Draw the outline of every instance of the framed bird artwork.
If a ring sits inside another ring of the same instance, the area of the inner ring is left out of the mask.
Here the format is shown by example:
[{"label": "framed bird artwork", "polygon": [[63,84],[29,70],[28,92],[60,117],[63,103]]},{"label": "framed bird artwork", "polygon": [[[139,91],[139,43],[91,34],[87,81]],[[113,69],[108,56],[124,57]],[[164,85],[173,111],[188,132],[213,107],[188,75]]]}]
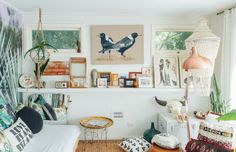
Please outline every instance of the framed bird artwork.
[{"label": "framed bird artwork", "polygon": [[143,64],[144,62],[144,32],[143,25],[98,25],[96,26],[92,26],[91,29],[91,36],[92,60],[92,64],[101,65],[105,65],[114,64],[112,65],[121,64]]}]

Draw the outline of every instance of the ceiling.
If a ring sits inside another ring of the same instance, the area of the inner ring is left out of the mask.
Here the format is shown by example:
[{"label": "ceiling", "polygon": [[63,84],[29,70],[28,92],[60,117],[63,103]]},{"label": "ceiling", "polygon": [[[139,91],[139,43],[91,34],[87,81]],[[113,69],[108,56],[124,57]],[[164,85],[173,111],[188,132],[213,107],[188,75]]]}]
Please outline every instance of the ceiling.
[{"label": "ceiling", "polygon": [[165,17],[203,16],[208,15],[232,6],[236,4],[236,0],[6,0],[10,3],[25,12],[35,12],[38,7],[42,8],[44,12],[74,13],[89,14],[117,15],[125,15],[123,14],[132,15],[145,15]]}]

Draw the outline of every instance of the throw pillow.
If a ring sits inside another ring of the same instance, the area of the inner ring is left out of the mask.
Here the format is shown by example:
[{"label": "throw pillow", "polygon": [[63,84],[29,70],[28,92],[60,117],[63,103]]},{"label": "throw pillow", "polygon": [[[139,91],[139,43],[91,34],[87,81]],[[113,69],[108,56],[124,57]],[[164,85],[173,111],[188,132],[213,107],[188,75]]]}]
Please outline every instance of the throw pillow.
[{"label": "throw pillow", "polygon": [[34,134],[35,134],[41,131],[41,130],[43,126],[43,121],[39,113],[33,109],[29,107],[24,107],[24,108],[20,110],[20,111],[16,113],[17,118],[21,118],[24,122],[30,129]]},{"label": "throw pillow", "polygon": [[130,138],[128,139],[127,139],[121,142],[119,145],[124,151],[129,152],[148,152],[149,149],[151,145],[149,145],[151,144],[144,139],[142,138]]},{"label": "throw pillow", "polygon": [[222,126],[221,126],[214,124],[210,124],[205,122],[201,122],[199,129],[198,139],[204,141],[211,143],[214,143],[222,146],[226,148],[232,149],[233,147],[233,135],[234,131],[232,127]]},{"label": "throw pillow", "polygon": [[39,104],[30,102],[29,104],[29,108],[30,107],[39,113],[43,120],[47,119],[46,118],[41,105]]},{"label": "throw pillow", "polygon": [[15,116],[13,111],[10,105],[3,100],[4,99],[0,97],[0,129],[4,130],[4,129],[8,128],[11,124],[13,124],[15,120]]},{"label": "throw pillow", "polygon": [[192,139],[192,140],[188,142],[185,148],[186,152],[232,152],[235,150],[231,149],[225,148],[217,144],[211,143],[204,141]]},{"label": "throw pillow", "polygon": [[0,131],[0,152],[13,152],[13,150],[12,146],[10,142],[7,138],[3,131]]},{"label": "throw pillow", "polygon": [[66,109],[64,108],[53,108],[57,118],[57,120],[61,121],[66,120],[67,115],[66,114]]},{"label": "throw pillow", "polygon": [[5,132],[6,136],[11,142],[13,149],[14,152],[19,152],[23,151],[24,147],[28,144],[33,137],[33,134],[27,125],[19,118],[18,119],[12,126],[5,130],[4,129],[4,134]]},{"label": "throw pillow", "polygon": [[15,113],[16,113],[25,107],[25,105],[21,103],[20,104],[19,103],[15,109]]},{"label": "throw pillow", "polygon": [[162,134],[155,135],[152,140],[152,143],[154,143],[159,146],[163,148],[170,149],[175,149],[179,147],[180,143],[180,141],[175,136],[165,133],[160,133]]}]

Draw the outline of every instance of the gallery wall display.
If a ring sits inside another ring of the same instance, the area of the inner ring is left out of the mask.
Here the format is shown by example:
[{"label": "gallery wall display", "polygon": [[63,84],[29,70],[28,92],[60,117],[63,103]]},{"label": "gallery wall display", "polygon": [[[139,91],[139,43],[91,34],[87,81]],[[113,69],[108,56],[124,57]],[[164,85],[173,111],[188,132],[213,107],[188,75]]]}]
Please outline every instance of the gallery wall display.
[{"label": "gallery wall display", "polygon": [[20,96],[17,92],[18,86],[18,79],[21,73],[22,55],[22,16],[21,12],[11,7],[2,1],[0,1],[0,56],[0,98],[1,98],[6,102],[10,103],[13,108],[17,105],[17,101],[19,100]]},{"label": "gallery wall display", "polygon": [[96,26],[92,26],[91,29],[91,36],[92,60],[92,64],[102,64],[100,65],[112,64],[116,65],[117,64],[143,64],[144,62],[144,30],[143,25],[98,25]]}]

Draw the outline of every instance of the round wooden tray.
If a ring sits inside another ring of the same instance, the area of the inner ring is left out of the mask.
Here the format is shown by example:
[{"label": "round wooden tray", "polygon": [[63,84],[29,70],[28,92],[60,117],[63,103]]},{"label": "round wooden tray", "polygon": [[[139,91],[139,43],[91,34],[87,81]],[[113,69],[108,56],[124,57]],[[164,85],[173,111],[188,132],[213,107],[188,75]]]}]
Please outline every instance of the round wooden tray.
[{"label": "round wooden tray", "polygon": [[[94,129],[100,129],[107,128],[113,125],[113,120],[109,118],[101,116],[94,116],[90,117],[84,118],[80,120],[80,125],[85,128]],[[107,124],[103,126],[93,126],[88,124],[89,121],[93,121],[94,120],[100,121],[98,120],[107,122]]]}]

